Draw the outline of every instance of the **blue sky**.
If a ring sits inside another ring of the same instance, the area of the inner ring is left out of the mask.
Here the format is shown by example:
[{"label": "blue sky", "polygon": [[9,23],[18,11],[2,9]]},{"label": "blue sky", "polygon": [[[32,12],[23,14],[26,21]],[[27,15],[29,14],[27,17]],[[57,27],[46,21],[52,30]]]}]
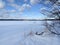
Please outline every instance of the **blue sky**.
[{"label": "blue sky", "polygon": [[[40,13],[40,9],[46,8],[50,7],[48,5],[44,5],[42,4],[43,0],[42,1],[40,0],[0,0],[0,10],[3,10],[1,11],[0,12],[3,12],[1,13],[0,14],[1,15],[9,15],[7,16],[14,18],[12,17],[17,18],[46,18],[46,16],[44,16],[44,15]],[[40,2],[41,2],[41,3],[40,4]],[[46,6],[46,7],[45,8],[45,6]]]}]

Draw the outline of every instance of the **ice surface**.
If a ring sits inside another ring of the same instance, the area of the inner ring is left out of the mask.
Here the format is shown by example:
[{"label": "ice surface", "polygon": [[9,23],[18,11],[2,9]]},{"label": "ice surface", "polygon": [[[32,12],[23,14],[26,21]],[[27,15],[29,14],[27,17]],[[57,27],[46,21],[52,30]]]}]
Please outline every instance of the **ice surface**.
[{"label": "ice surface", "polygon": [[32,34],[34,35],[27,35],[32,31],[34,34],[37,30],[39,32],[43,32],[45,30],[41,27],[44,27],[42,26],[41,25],[42,22],[36,21],[38,22],[30,21],[32,22],[28,21],[0,21],[0,45],[60,45],[60,37],[56,35],[38,35]]}]

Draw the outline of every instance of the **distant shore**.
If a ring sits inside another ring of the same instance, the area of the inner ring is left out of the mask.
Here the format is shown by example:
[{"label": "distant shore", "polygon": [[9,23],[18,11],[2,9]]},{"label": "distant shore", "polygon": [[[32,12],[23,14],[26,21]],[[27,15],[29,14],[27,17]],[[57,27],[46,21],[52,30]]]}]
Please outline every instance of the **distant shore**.
[{"label": "distant shore", "polygon": [[0,19],[0,21],[60,21],[60,19]]}]

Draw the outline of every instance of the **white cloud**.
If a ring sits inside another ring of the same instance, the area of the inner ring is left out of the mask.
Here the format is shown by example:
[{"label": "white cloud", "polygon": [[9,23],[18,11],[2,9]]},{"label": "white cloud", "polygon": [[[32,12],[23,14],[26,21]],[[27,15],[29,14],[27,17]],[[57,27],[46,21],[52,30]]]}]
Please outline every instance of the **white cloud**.
[{"label": "white cloud", "polygon": [[10,10],[4,10],[8,13],[15,13],[17,11],[14,9]]},{"label": "white cloud", "polygon": [[9,5],[17,9],[21,8],[19,7],[21,6],[14,3],[10,4],[12,3],[8,4]]},{"label": "white cloud", "polygon": [[8,2],[13,3],[14,3],[15,0],[7,0]]},{"label": "white cloud", "polygon": [[17,10],[21,12],[22,12],[26,9],[30,9],[31,7],[31,5],[27,4],[20,5],[22,6],[12,3],[14,4],[7,4],[13,7]]},{"label": "white cloud", "polygon": [[30,2],[32,5],[36,4],[40,2],[40,0],[30,0]]},{"label": "white cloud", "polygon": [[[15,17],[19,16],[18,15],[22,15],[24,11],[24,10],[32,8],[31,7],[31,5],[27,4],[19,5],[15,3],[8,3],[7,5],[12,7],[15,8],[11,10],[7,10],[4,8],[5,4],[3,1],[0,1],[0,10],[1,10],[0,13],[0,18],[6,18],[4,17],[9,18],[10,16],[13,17],[11,16],[16,15]],[[14,2],[14,1],[10,1],[12,2]],[[10,2],[9,0],[8,1]],[[1,8],[2,8],[3,9],[1,9]]]},{"label": "white cloud", "polygon": [[[4,14],[1,14],[1,15],[4,15],[5,14],[5,15],[8,15],[12,17],[14,15],[15,17],[18,17],[18,15],[22,15],[24,11],[24,10],[29,9],[31,8],[31,5],[28,4],[19,5],[14,3],[9,3],[8,5],[13,7],[14,8],[13,10],[5,10],[6,12],[4,12]],[[3,12],[3,11],[2,11]],[[16,16],[15,15],[16,15]]]},{"label": "white cloud", "polygon": [[[16,17],[14,18],[19,17],[19,15],[22,15],[24,10],[29,8],[32,7],[28,4],[24,4],[21,6],[20,6],[16,4],[11,4],[12,7],[16,8],[16,11],[15,9],[11,10],[1,9],[0,14],[0,18],[7,18]],[[14,15],[14,16],[13,17],[13,15]],[[15,17],[15,15],[16,15],[16,16]]]},{"label": "white cloud", "polygon": [[49,4],[51,2],[47,0],[46,2],[45,0],[45,4]]},{"label": "white cloud", "polygon": [[22,12],[26,9],[30,9],[31,7],[31,5],[27,4],[23,4],[20,8],[19,10]]},{"label": "white cloud", "polygon": [[31,8],[31,5],[27,4],[27,8]]},{"label": "white cloud", "polygon": [[24,2],[27,2],[29,0],[24,0]]},{"label": "white cloud", "polygon": [[39,9],[42,11],[43,10],[47,10],[45,9],[47,8],[43,7]]},{"label": "white cloud", "polygon": [[0,3],[0,9],[3,8],[4,8],[5,4],[6,3],[1,0]]},{"label": "white cloud", "polygon": [[16,10],[11,10],[11,12],[16,12]]},{"label": "white cloud", "polygon": [[[32,8],[31,7],[31,5],[29,4],[25,4],[27,3],[20,5],[19,5],[15,3],[10,3],[6,5],[8,5],[11,6],[19,12],[22,12],[20,13],[24,12],[24,10]],[[29,0],[25,0],[23,1],[27,1]],[[14,2],[14,0],[12,1]]]},{"label": "white cloud", "polygon": [[23,13],[19,12],[18,12],[15,10],[14,9],[12,10],[1,9],[0,14],[0,19],[3,18],[14,18],[18,17]]},{"label": "white cloud", "polygon": [[40,9],[40,13],[44,14],[44,15],[48,14],[46,13],[46,9],[47,8],[43,7],[41,8]]},{"label": "white cloud", "polygon": [[27,8],[31,8],[31,5],[27,4],[23,4],[22,7]]},{"label": "white cloud", "polygon": [[16,10],[12,9],[13,10],[7,10],[3,8],[4,9],[0,9],[0,18],[9,18],[11,15],[16,13]]}]

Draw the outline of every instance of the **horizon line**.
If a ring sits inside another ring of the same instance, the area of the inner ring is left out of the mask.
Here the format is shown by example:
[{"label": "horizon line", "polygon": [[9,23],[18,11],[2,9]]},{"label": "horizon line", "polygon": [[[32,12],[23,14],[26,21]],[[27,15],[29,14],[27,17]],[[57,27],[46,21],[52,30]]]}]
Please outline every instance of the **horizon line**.
[{"label": "horizon line", "polygon": [[60,19],[0,19],[0,21],[60,21]]}]

